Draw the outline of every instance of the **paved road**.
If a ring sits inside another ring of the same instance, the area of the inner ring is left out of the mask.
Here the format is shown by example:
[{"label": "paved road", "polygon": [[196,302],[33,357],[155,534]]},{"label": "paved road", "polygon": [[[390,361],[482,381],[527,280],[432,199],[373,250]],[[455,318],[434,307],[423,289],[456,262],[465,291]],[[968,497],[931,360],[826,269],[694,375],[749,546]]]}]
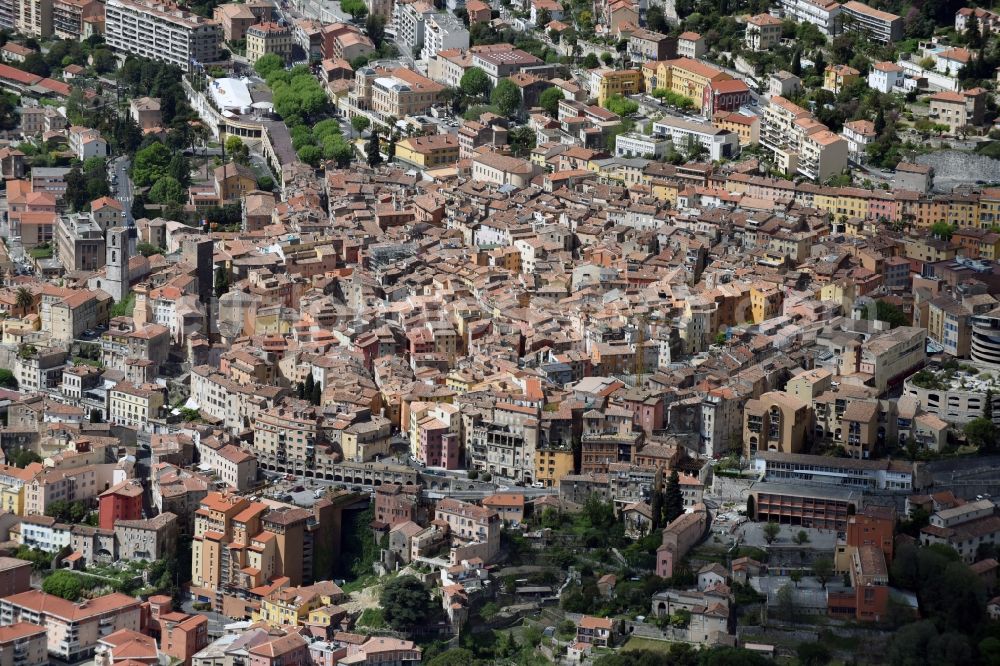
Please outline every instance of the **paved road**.
[{"label": "paved road", "polygon": [[116,183],[112,183],[112,190],[115,194],[117,199],[122,205],[124,209],[126,226],[134,226],[134,220],[131,209],[133,204],[134,192],[134,186],[129,176],[130,162],[127,157],[123,156],[113,160],[112,165],[112,172],[116,179]]}]

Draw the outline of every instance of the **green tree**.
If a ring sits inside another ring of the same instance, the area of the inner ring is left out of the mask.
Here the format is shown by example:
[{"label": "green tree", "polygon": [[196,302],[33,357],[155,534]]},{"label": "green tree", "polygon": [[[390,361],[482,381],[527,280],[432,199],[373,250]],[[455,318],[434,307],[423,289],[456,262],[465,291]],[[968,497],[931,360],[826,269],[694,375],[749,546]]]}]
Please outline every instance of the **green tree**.
[{"label": "green tree", "polygon": [[655,475],[651,495],[650,505],[651,509],[651,532],[654,532],[660,528],[662,524],[663,510],[663,486],[662,471],[658,469]]},{"label": "green tree", "polygon": [[24,71],[44,77],[49,77],[51,73],[51,69],[44,56],[39,53],[32,53],[25,57],[24,61],[21,63],[20,68]]},{"label": "green tree", "polygon": [[475,67],[470,67],[463,75],[460,81],[459,86],[460,90],[468,97],[474,99],[485,99],[490,87],[490,80],[488,76],[481,68]]},{"label": "green tree", "polygon": [[390,579],[383,587],[379,600],[386,622],[396,631],[407,632],[424,625],[431,619],[433,612],[432,600],[429,591],[423,583],[413,576],[408,575]]},{"label": "green tree", "polygon": [[817,642],[803,642],[798,645],[796,649],[796,655],[800,666],[823,666],[831,661],[832,657],[828,648],[821,643]]},{"label": "green tree", "polygon": [[777,609],[780,616],[787,621],[794,621],[797,611],[793,588],[791,584],[786,584],[780,588],[776,594]]},{"label": "green tree", "polygon": [[597,56],[593,52],[589,52],[584,58],[582,62],[582,66],[586,69],[594,69],[600,66],[600,63]]},{"label": "green tree", "polygon": [[983,412],[983,418],[992,422],[993,420],[993,399],[994,395],[991,388],[987,388],[985,395],[985,398]]},{"label": "green tree", "polygon": [[102,48],[92,52],[93,67],[98,74],[114,72],[118,68],[118,63],[112,51],[106,48]]},{"label": "green tree", "polygon": [[780,527],[777,522],[769,521],[763,527],[763,534],[765,541],[769,544],[773,543],[776,539],[780,531]]},{"label": "green tree", "polygon": [[509,79],[503,79],[497,85],[491,93],[491,103],[496,106],[500,114],[504,116],[512,116],[520,109],[521,103],[521,92],[517,85]]},{"label": "green tree", "polygon": [[604,103],[604,107],[613,113],[622,117],[630,116],[638,111],[638,104],[635,102],[626,98],[619,94],[615,94],[606,99]]},{"label": "green tree", "polygon": [[600,61],[607,66],[610,66],[614,61],[614,56],[609,52],[604,51],[600,56]]},{"label": "green tree", "polygon": [[66,190],[64,196],[64,200],[73,211],[79,211],[83,210],[88,202],[87,185],[87,180],[79,164],[74,164],[65,176]]},{"label": "green tree", "polygon": [[395,157],[396,151],[396,145],[397,139],[396,132],[392,131],[389,135],[387,143],[386,152],[388,162],[393,162]]},{"label": "green tree", "polygon": [[267,79],[275,72],[284,70],[285,63],[279,55],[271,53],[263,56],[256,61],[254,65],[254,69],[262,78]]},{"label": "green tree", "polygon": [[367,16],[365,24],[365,31],[377,49],[382,45],[384,38],[386,21],[384,17],[379,15],[371,14]]},{"label": "green tree", "polygon": [[14,374],[10,369],[0,368],[0,387],[16,390],[18,387],[18,383]]},{"label": "green tree", "polygon": [[471,651],[465,648],[452,648],[436,656],[425,662],[425,666],[469,666],[477,663],[475,656]]},{"label": "green tree", "polygon": [[805,530],[801,530],[794,536],[794,542],[799,545],[803,545],[809,542],[809,536]]},{"label": "green tree", "polygon": [[812,567],[813,576],[819,581],[825,590],[826,585],[832,577],[834,570],[834,564],[831,558],[827,556],[823,556],[814,560]]},{"label": "green tree", "polygon": [[791,62],[790,69],[790,73],[796,76],[801,76],[802,72],[801,57],[801,53],[797,48],[793,55]]},{"label": "green tree", "polygon": [[527,157],[536,146],[536,133],[534,129],[525,125],[522,125],[511,130],[508,135],[508,141],[513,155],[519,157]]},{"label": "green tree", "polygon": [[794,584],[797,589],[799,582],[801,582],[803,576],[801,571],[796,569],[789,572],[789,578]]},{"label": "green tree", "polygon": [[58,570],[49,575],[43,582],[42,588],[45,593],[60,597],[69,601],[77,601],[80,597],[83,591],[84,587],[79,576],[66,570]]},{"label": "green tree", "polygon": [[316,382],[313,386],[310,395],[312,404],[319,406],[322,402],[322,393],[323,387],[320,382]]},{"label": "green tree", "polygon": [[684,511],[683,500],[683,494],[680,487],[680,481],[679,476],[676,470],[672,470],[665,485],[663,502],[664,520],[665,525],[670,523],[682,515]]},{"label": "green tree", "polygon": [[556,86],[553,86],[543,91],[539,97],[539,106],[545,110],[550,116],[557,117],[559,102],[565,98],[562,89]]},{"label": "green tree", "polygon": [[22,469],[26,468],[30,464],[43,462],[42,457],[34,451],[27,449],[19,449],[13,459],[15,466]]},{"label": "green tree", "polygon": [[136,245],[136,249],[143,257],[149,257],[158,254],[163,254],[163,249],[146,242],[140,242]]},{"label": "green tree", "polygon": [[305,145],[297,151],[297,154],[302,161],[311,166],[317,166],[323,157],[323,150],[319,147],[315,145]]},{"label": "green tree", "polygon": [[173,154],[163,143],[157,142],[151,144],[137,152],[132,164],[132,178],[135,184],[140,187],[148,186],[168,175],[168,170]]},{"label": "green tree", "polygon": [[341,10],[350,15],[355,22],[364,17],[368,14],[368,10],[364,0],[340,0]]},{"label": "green tree", "polygon": [[25,287],[19,287],[15,293],[15,307],[22,312],[30,312],[34,306],[34,297],[30,290]]},{"label": "green tree", "polygon": [[145,197],[141,194],[136,194],[133,200],[131,211],[132,217],[135,219],[142,219],[146,218],[147,214],[145,206]]},{"label": "green tree", "polygon": [[361,115],[355,115],[351,120],[351,125],[354,131],[359,135],[363,133],[370,125],[370,121],[368,117]]},{"label": "green tree", "polygon": [[950,240],[954,234],[955,228],[946,222],[941,221],[934,223],[931,227],[931,231],[932,235],[942,240]]},{"label": "green tree", "polygon": [[368,165],[373,168],[376,167],[383,162],[381,152],[379,131],[373,130],[370,135],[370,137],[366,147],[366,152]]},{"label": "green tree", "polygon": [[216,297],[220,297],[229,292],[230,286],[229,275],[227,270],[221,266],[215,271],[214,285],[214,289]]},{"label": "green tree", "polygon": [[967,442],[971,445],[983,450],[990,450],[995,446],[997,437],[997,428],[991,420],[981,417],[968,422],[963,429]]},{"label": "green tree", "polygon": [[186,192],[184,186],[175,178],[171,176],[163,176],[156,181],[150,189],[149,194],[150,199],[154,202],[162,204],[177,203],[179,204],[184,202],[186,198]]}]

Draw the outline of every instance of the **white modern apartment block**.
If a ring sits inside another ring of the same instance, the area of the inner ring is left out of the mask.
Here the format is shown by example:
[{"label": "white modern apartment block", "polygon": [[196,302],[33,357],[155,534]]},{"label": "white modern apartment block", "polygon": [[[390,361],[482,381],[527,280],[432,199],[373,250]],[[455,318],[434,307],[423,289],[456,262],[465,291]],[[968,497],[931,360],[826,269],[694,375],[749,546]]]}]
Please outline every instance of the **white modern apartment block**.
[{"label": "white modern apartment block", "polygon": [[761,145],[772,153],[774,163],[786,173],[798,173],[821,181],[838,174],[847,166],[848,154],[848,142],[832,132],[809,112],[780,96],[772,96],[764,109],[761,117],[760,136]]},{"label": "white modern apartment block", "polygon": [[660,138],[634,132],[620,134],[616,137],[615,152],[615,157],[641,157],[651,159],[660,159],[669,153],[671,142],[666,138]]},{"label": "white modern apartment block", "polygon": [[440,51],[453,48],[468,49],[470,42],[469,32],[463,22],[451,14],[437,13],[427,18],[424,25],[424,43],[421,55],[421,59],[429,61]]},{"label": "white modern apartment block", "polygon": [[424,42],[426,21],[435,14],[434,6],[423,0],[416,0],[415,2],[403,3],[397,3],[394,8],[393,23],[397,41],[402,45],[412,48]]},{"label": "white modern apartment block", "polygon": [[676,150],[683,153],[687,148],[689,141],[695,141],[699,143],[707,150],[709,159],[714,160],[729,159],[736,156],[740,151],[739,138],[735,133],[707,124],[698,123],[671,117],[666,117],[653,123],[653,135],[666,138],[671,141]]},{"label": "white modern apartment block", "polygon": [[840,31],[841,4],[831,0],[779,0],[776,10],[780,18],[790,18],[798,22],[807,22],[817,26],[825,36],[835,36]]},{"label": "white modern apartment block", "polygon": [[841,6],[841,17],[843,30],[862,32],[871,40],[881,43],[891,43],[903,38],[903,20],[900,16],[887,12],[875,9],[857,0],[850,0]]},{"label": "white modern apartment block", "polygon": [[115,50],[126,53],[131,53],[174,64],[186,71],[191,68],[193,62],[203,63],[216,61],[222,36],[222,28],[215,21],[181,10],[171,5],[133,0],[108,0],[106,7],[106,41]]}]

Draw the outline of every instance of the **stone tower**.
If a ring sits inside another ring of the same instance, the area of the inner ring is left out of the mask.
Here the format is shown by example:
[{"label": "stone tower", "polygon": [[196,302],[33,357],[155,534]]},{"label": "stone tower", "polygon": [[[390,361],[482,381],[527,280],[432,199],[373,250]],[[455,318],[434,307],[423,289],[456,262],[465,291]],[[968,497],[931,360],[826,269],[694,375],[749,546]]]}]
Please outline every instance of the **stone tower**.
[{"label": "stone tower", "polygon": [[129,278],[128,269],[130,244],[129,243],[129,229],[122,227],[112,227],[106,231],[106,277],[101,287],[106,292],[113,298],[116,303],[124,299],[129,294]]}]

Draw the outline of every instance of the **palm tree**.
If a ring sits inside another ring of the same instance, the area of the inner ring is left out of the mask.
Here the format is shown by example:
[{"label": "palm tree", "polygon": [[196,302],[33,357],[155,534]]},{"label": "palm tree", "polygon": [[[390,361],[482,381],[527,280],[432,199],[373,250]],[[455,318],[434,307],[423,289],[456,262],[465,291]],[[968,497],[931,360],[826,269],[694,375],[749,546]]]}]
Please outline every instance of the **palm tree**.
[{"label": "palm tree", "polygon": [[33,307],[34,303],[34,299],[32,294],[26,287],[21,287],[16,291],[15,302],[15,307],[25,313]]}]

